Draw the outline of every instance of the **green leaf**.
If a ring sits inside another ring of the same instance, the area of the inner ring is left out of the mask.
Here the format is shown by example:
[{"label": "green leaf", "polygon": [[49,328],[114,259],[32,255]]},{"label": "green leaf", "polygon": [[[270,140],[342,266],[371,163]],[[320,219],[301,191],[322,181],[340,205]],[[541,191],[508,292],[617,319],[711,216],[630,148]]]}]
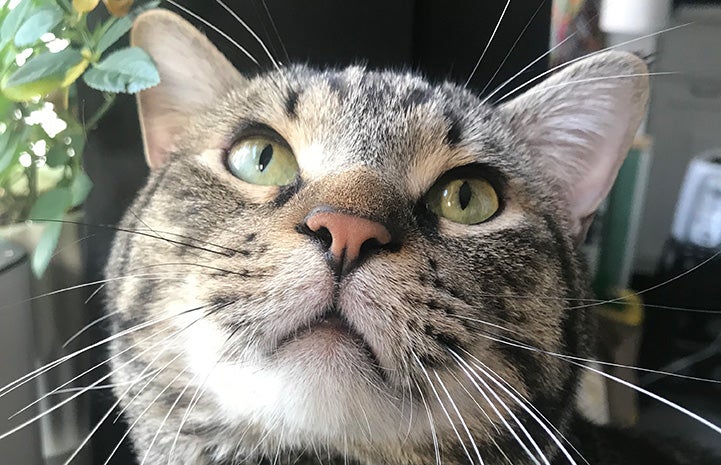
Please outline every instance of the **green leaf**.
[{"label": "green leaf", "polygon": [[15,152],[15,144],[11,137],[12,131],[8,128],[4,133],[0,134],[0,172],[4,171],[12,162],[14,158]]},{"label": "green leaf", "polygon": [[83,59],[79,50],[68,48],[56,53],[47,52],[33,57],[24,65],[11,74],[5,83],[5,87],[10,88],[33,82],[50,79],[58,79],[62,80],[70,69],[79,64]]},{"label": "green leaf", "polygon": [[31,209],[29,215],[29,219],[34,221],[53,220],[61,220],[66,212],[70,209],[72,202],[72,194],[69,187],[58,187],[45,192],[38,197]]},{"label": "green leaf", "polygon": [[32,7],[32,0],[21,0],[21,2],[9,13],[0,26],[0,49],[2,49],[6,44],[12,40],[15,34],[30,11]]},{"label": "green leaf", "polygon": [[137,47],[130,47],[113,52],[105,59],[90,69],[86,71],[83,77],[88,86],[97,90],[116,93],[120,92],[133,93],[155,86],[160,82],[159,74],[150,56],[144,51]]},{"label": "green leaf", "polygon": [[132,28],[133,21],[129,16],[125,16],[116,20],[98,40],[95,52],[99,55],[106,51],[111,46],[115,43]]},{"label": "green leaf", "polygon": [[72,202],[71,207],[74,208],[81,205],[84,202],[93,186],[92,182],[86,173],[81,171],[73,180],[70,188],[72,196]]},{"label": "green leaf", "polygon": [[31,257],[31,267],[35,276],[39,278],[43,275],[47,268],[57,246],[62,228],[62,223],[48,223],[44,230]]},{"label": "green leaf", "polygon": [[32,45],[44,34],[50,31],[58,25],[63,20],[63,12],[59,8],[51,6],[39,9],[20,26],[15,35],[14,41],[16,46],[21,47]]},{"label": "green leaf", "polygon": [[52,141],[52,147],[48,151],[46,155],[46,164],[50,167],[54,168],[65,165],[69,159],[68,151],[68,147],[61,143],[56,141]]}]

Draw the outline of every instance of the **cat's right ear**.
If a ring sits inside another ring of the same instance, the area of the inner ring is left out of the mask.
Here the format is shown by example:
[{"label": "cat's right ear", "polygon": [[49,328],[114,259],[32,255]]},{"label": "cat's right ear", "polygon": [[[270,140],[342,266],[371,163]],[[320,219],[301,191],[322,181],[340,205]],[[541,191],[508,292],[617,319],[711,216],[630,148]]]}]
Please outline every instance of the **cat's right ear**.
[{"label": "cat's right ear", "polygon": [[169,11],[158,9],[143,13],[135,21],[131,34],[131,44],[145,50],[154,60],[160,75],[159,85],[140,92],[138,98],[139,114],[147,163],[152,169],[162,166],[172,152],[178,136],[186,127],[190,117],[244,80],[240,74],[206,37],[181,17]]}]

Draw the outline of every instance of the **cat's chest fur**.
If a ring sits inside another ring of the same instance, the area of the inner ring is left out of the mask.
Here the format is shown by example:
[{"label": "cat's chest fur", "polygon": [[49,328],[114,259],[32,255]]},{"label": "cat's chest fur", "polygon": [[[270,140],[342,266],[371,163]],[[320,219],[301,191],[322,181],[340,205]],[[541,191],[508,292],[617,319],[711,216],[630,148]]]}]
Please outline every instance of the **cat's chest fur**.
[{"label": "cat's chest fur", "polygon": [[467,90],[452,84],[433,85],[414,75],[354,68],[322,71],[290,66],[250,79],[237,72],[202,35],[171,13],[149,12],[137,19],[132,40],[154,56],[162,83],[141,93],[139,102],[146,152],[153,173],[123,222],[123,229],[142,233],[117,236],[108,268],[108,304],[116,334],[128,334],[113,344],[115,390],[132,424],[131,435],[138,457],[150,463],[221,465],[240,463],[341,463],[405,465],[481,463],[564,463],[579,450],[595,457],[595,464],[615,465],[612,455],[603,453],[605,433],[578,421],[574,400],[581,367],[565,357],[592,357],[593,325],[589,307],[573,304],[588,297],[586,279],[576,250],[598,205],[607,193],[643,114],[647,96],[646,68],[639,59],[620,53],[605,53],[572,66],[512,101],[494,109]]}]

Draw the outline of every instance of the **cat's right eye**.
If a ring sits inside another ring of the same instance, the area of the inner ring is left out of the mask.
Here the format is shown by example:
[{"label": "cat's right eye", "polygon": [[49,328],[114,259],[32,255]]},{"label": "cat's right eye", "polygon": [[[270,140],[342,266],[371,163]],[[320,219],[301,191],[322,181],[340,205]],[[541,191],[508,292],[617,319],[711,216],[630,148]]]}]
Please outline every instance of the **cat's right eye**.
[{"label": "cat's right eye", "polygon": [[495,189],[486,179],[475,177],[444,177],[431,188],[426,197],[427,207],[434,213],[456,223],[472,225],[481,223],[491,218],[499,210],[499,199]]},{"label": "cat's right eye", "polygon": [[253,137],[242,140],[234,145],[228,153],[227,164],[231,173],[240,179],[251,184],[285,186],[293,183],[298,176],[299,168],[294,155],[287,146],[265,137]]}]

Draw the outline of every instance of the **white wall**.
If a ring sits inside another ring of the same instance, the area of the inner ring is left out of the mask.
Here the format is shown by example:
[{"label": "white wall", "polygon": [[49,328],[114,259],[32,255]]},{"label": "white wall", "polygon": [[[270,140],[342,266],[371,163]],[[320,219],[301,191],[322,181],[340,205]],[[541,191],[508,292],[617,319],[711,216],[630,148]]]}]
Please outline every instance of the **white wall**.
[{"label": "white wall", "polygon": [[679,73],[671,76],[660,76],[652,78],[652,93],[648,131],[653,138],[652,161],[635,262],[636,271],[652,273],[658,262],[664,243],[669,236],[677,198],[688,163],[693,156],[714,147],[721,147],[721,7],[680,8],[673,14],[671,26],[692,22],[688,26],[662,34],[658,37],[658,55],[653,71],[667,71]]}]

